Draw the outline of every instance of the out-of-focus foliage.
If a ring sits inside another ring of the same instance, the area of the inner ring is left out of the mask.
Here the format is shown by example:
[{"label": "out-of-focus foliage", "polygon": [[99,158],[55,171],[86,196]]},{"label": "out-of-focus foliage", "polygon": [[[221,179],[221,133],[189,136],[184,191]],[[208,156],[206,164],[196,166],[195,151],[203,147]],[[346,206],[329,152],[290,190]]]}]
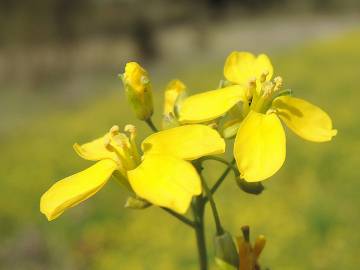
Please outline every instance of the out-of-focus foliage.
[{"label": "out-of-focus foliage", "polygon": [[[121,35],[130,35],[139,41],[143,38],[139,34],[152,31],[157,27],[165,28],[178,23],[192,23],[197,20],[201,20],[207,16],[212,16],[214,20],[222,16],[226,17],[230,15],[243,16],[249,12],[259,16],[264,12],[273,11],[277,12],[281,11],[290,12],[332,12],[349,11],[356,12],[360,10],[360,2],[356,0],[234,0],[203,0],[195,1],[187,0],[179,1],[157,0],[148,1],[144,0],[94,0],[90,1],[82,0],[73,1],[63,0],[35,0],[31,1],[11,0],[1,0],[0,5],[0,31],[2,35],[0,45],[12,45],[18,41],[18,45],[31,44],[41,44],[45,42],[75,42],[81,38]],[[143,47],[142,49],[149,50],[156,49]]]},{"label": "out-of-focus foliage", "polygon": [[[19,127],[10,125],[17,122],[16,115],[8,115],[6,132],[0,134],[0,177],[1,181],[0,200],[0,269],[132,269],[196,269],[196,252],[191,231],[158,209],[153,207],[145,211],[134,211],[122,208],[127,195],[114,180],[87,203],[69,211],[58,220],[49,224],[39,211],[39,197],[54,181],[86,167],[88,163],[78,158],[70,146],[75,142],[86,142],[116,123],[122,126],[131,122],[138,125],[140,134],[146,134],[147,130],[130,112],[119,81],[114,74],[113,82],[105,84],[102,77],[88,87],[105,90],[95,96],[85,99],[74,99],[76,93],[62,99],[44,94],[37,96],[28,96],[26,102],[22,102],[10,93],[2,93],[3,114],[27,108],[27,123]],[[359,156],[355,149],[359,149],[360,121],[358,74],[360,67],[360,32],[354,32],[343,37],[320,42],[301,48],[290,49],[273,56],[276,73],[283,75],[285,86],[290,86],[294,92],[310,101],[314,101],[331,114],[340,133],[331,144],[317,145],[301,141],[293,135],[288,136],[288,157],[285,165],[278,174],[264,184],[266,189],[260,197],[245,194],[236,188],[235,180],[229,177],[215,198],[223,210],[221,215],[230,232],[240,235],[240,226],[246,224],[251,226],[255,235],[262,234],[267,235],[268,245],[262,256],[262,263],[276,269],[317,269],[336,270],[341,269],[356,270],[360,264],[359,245],[360,237],[356,230],[360,223],[359,200],[358,191],[360,187],[358,170]],[[186,66],[178,73],[190,89],[210,89],[221,76],[223,62],[215,62],[198,69],[196,74]],[[156,77],[154,81],[156,108],[162,108],[162,91],[157,91],[166,85],[166,78]],[[207,172],[212,180],[221,172],[220,166],[215,165]],[[212,223],[209,221],[208,235],[211,242]],[[159,120],[161,110],[157,111],[155,120]]]}]

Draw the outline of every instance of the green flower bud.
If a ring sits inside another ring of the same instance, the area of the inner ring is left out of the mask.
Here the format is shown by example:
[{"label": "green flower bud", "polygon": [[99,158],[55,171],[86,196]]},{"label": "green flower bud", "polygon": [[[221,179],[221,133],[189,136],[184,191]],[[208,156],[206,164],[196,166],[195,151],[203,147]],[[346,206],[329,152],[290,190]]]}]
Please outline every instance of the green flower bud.
[{"label": "green flower bud", "polygon": [[152,116],[153,112],[153,108],[152,89],[149,77],[147,71],[141,67],[138,63],[134,62],[128,62],[125,67],[125,72],[121,76],[124,86],[128,100],[132,107],[138,119],[143,120],[147,120]]},{"label": "green flower bud", "polygon": [[241,189],[245,192],[250,194],[257,195],[261,194],[264,190],[265,188],[262,184],[261,182],[248,182],[243,179],[240,178],[240,177],[236,177],[236,182],[240,189]]},{"label": "green flower bud", "polygon": [[129,196],[124,206],[125,208],[136,209],[144,209],[152,205],[151,204],[151,203],[141,198],[137,197],[133,197]]},{"label": "green flower bud", "polygon": [[239,266],[239,257],[237,251],[236,246],[232,237],[230,233],[226,232],[224,234],[217,236],[215,236],[215,262],[219,268],[219,269],[226,270],[237,270]]}]

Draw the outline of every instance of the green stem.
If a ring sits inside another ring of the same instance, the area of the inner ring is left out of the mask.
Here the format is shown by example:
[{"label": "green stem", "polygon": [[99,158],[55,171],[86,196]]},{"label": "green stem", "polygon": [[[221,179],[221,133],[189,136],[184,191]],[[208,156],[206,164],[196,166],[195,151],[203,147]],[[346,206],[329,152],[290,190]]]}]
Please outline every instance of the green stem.
[{"label": "green stem", "polygon": [[217,235],[220,235],[224,233],[224,231],[221,225],[220,219],[219,216],[214,199],[213,198],[212,193],[205,180],[202,174],[202,167],[201,160],[197,160],[197,161],[193,163],[200,177],[204,191],[205,191],[205,197],[202,198],[202,203],[206,204],[205,203],[207,199],[210,203],[213,215],[216,228]]},{"label": "green stem", "polygon": [[208,270],[207,251],[205,238],[204,225],[204,209],[205,211],[203,198],[200,196],[195,198],[194,198],[192,206],[195,222],[195,232],[198,252],[199,264],[199,269],[202,270]]},{"label": "green stem", "polygon": [[[220,186],[227,176],[232,169],[232,167],[227,167],[223,173],[215,183],[211,189],[211,193],[214,194]],[[235,159],[234,159],[229,163],[232,165],[236,164],[235,163]],[[237,172],[236,177],[238,174]]]},{"label": "green stem", "polygon": [[234,160],[230,162],[220,157],[214,156],[206,156],[199,158],[199,161],[202,162],[204,161],[211,160],[217,161],[224,164],[228,166],[228,168],[232,170],[233,171],[235,176],[239,175],[239,172],[236,166],[235,167],[235,162]]},{"label": "green stem", "polygon": [[146,119],[145,121],[149,127],[150,127],[153,132],[158,132],[158,130],[152,121],[152,119],[150,118]]},{"label": "green stem", "polygon": [[194,222],[183,216],[177,213],[170,209],[164,207],[160,207],[174,217],[181,221],[183,223],[193,228],[195,228],[195,222]]},{"label": "green stem", "polygon": [[202,183],[206,196],[206,197],[210,203],[214,219],[217,235],[221,235],[224,233],[224,229],[222,227],[220,220],[219,213],[218,213],[216,205],[211,192],[206,182],[201,173],[202,172],[199,172]]}]

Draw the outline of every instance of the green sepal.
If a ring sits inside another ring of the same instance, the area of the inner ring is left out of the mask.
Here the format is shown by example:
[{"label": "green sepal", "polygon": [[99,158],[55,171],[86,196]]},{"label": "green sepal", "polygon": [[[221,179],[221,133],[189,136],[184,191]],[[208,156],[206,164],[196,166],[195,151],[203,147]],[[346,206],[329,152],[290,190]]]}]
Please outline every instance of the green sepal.
[{"label": "green sepal", "polygon": [[136,210],[143,209],[147,208],[151,206],[151,203],[143,199],[142,198],[129,196],[124,206],[126,208],[134,209]]},{"label": "green sepal", "polygon": [[265,188],[262,184],[261,182],[247,182],[239,177],[237,177],[236,180],[236,182],[240,189],[241,189],[245,192],[250,194],[257,195],[261,194],[264,190]]}]

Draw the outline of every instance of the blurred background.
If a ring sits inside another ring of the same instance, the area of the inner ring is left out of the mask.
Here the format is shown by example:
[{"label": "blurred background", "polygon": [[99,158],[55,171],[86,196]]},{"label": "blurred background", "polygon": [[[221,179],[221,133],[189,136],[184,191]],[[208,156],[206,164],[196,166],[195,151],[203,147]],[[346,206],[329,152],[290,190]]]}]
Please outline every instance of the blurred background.
[{"label": "blurred background", "polygon": [[[149,134],[148,128],[134,117],[125,99],[123,89],[118,76],[127,61],[136,60],[148,69],[152,78],[156,108],[154,120],[159,126],[162,109],[163,91],[168,81],[175,78],[184,80],[190,93],[216,88],[221,78],[224,59],[233,50],[247,50],[257,53],[266,52],[273,60],[276,74],[281,75],[295,94],[320,106],[330,114],[339,133],[331,143],[317,144],[305,142],[288,131],[288,153],[286,162],[280,172],[264,183],[266,190],[260,197],[248,195],[237,188],[234,180],[230,175],[215,197],[225,226],[235,235],[239,235],[241,225],[251,225],[253,235],[266,234],[268,241],[261,262],[272,269],[325,269],[359,269],[360,235],[357,230],[360,224],[359,170],[360,126],[359,92],[360,52],[360,2],[356,0],[181,0],[176,1],[154,0],[46,0],[0,0],[0,238],[0,269],[27,270],[38,269],[103,269],[197,269],[197,255],[192,231],[155,207],[142,211],[127,210],[122,207],[128,194],[112,181],[94,197],[50,223],[39,213],[39,198],[54,182],[87,167],[90,163],[79,158],[70,147],[75,142],[85,142],[101,135],[113,125],[137,124],[142,138]],[[207,212],[208,223],[207,234],[211,261],[213,254],[212,243],[213,223]],[[207,173],[213,182],[223,168],[215,163]]]}]

